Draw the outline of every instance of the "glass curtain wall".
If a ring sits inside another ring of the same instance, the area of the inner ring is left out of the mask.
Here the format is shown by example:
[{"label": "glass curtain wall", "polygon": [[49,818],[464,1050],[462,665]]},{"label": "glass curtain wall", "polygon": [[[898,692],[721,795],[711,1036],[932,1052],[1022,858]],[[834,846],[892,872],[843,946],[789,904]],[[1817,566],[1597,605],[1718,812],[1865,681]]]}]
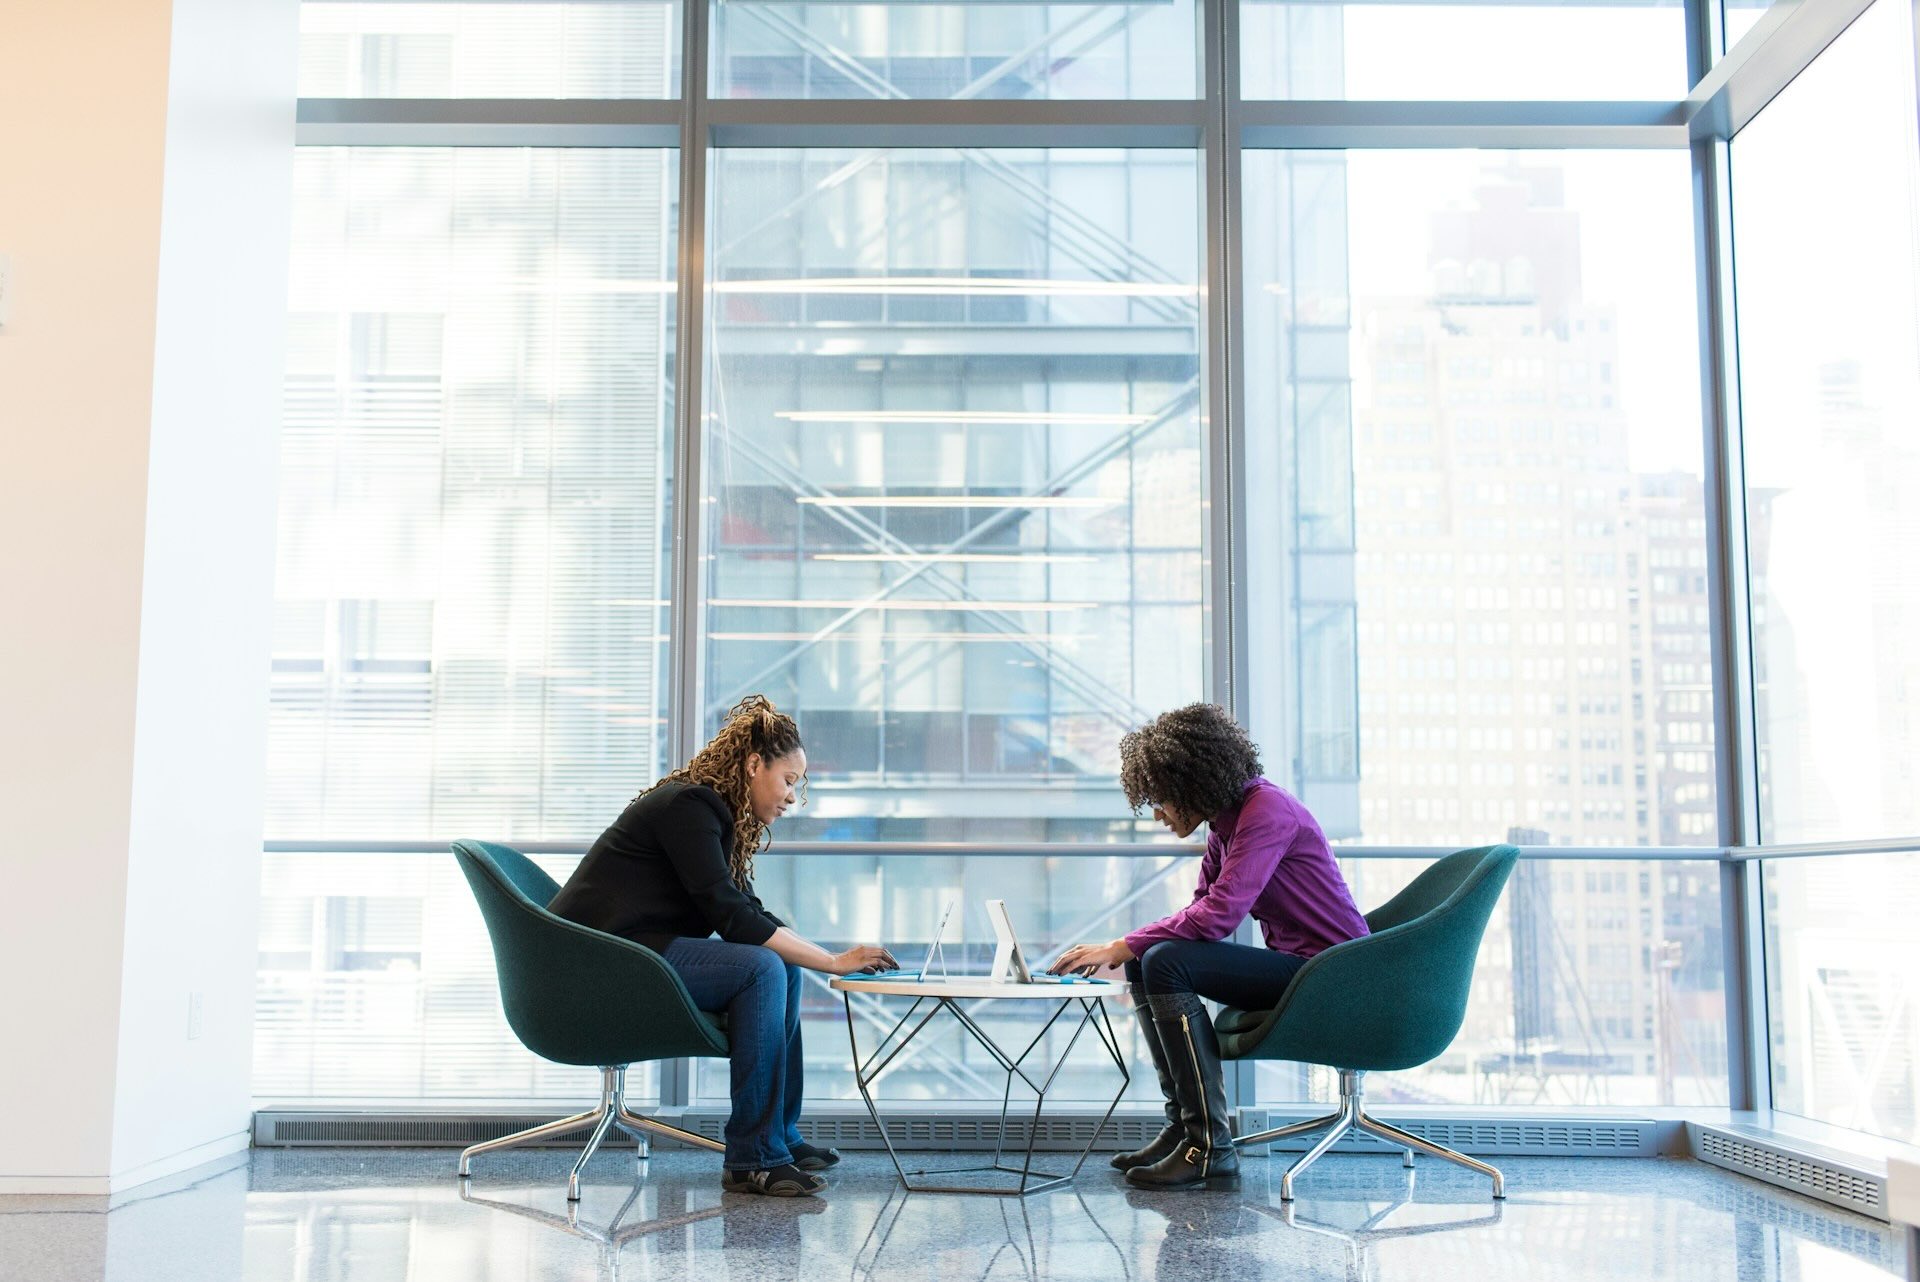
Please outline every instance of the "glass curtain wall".
[{"label": "glass curtain wall", "polygon": [[[667,676],[664,580],[672,509],[670,352],[675,154],[662,150],[303,147],[298,156],[270,718],[268,837],[390,842],[452,834],[535,840],[594,832],[663,767]],[[451,858],[272,854],[265,864],[256,1039],[257,1090],[272,1097],[517,1097],[578,1092],[593,1076],[536,1062],[516,1045],[499,1011],[490,949]]]},{"label": "glass curtain wall", "polygon": [[1243,0],[1240,6],[1242,91],[1250,99],[1425,101],[1496,100],[1673,100],[1688,91],[1684,8],[1667,0],[1629,0],[1603,4],[1530,0],[1478,5],[1450,0],[1356,0]]},{"label": "glass curtain wall", "polygon": [[742,692],[763,691],[796,713],[809,743],[810,801],[781,831],[782,840],[1128,840],[1138,827],[1115,792],[1118,737],[1159,709],[1202,699],[1203,475],[1197,162],[1191,151],[776,150],[718,150],[713,167],[706,481],[710,567],[705,630],[706,730]]},{"label": "glass curtain wall", "polygon": [[[1909,7],[1878,0],[1731,141],[1736,288],[1749,553],[1760,835],[1766,845],[1852,841],[1912,843],[1920,828],[1920,523],[1911,500],[1920,479],[1920,143],[1916,138],[1914,34]],[[1920,947],[1915,946],[1916,855],[1897,846],[1884,853],[1764,861],[1768,1003],[1774,1104],[1783,1111],[1912,1143],[1920,1139]]]},{"label": "glass curtain wall", "polygon": [[[263,1100],[546,1101],[587,1093],[592,1077],[533,1062],[500,1020],[485,932],[443,849],[460,835],[534,845],[557,878],[629,798],[697,746],[732,700],[759,689],[799,714],[815,767],[810,799],[759,866],[768,902],[827,944],[877,936],[913,952],[956,897],[955,958],[984,962],[981,898],[1008,898],[1035,953],[1158,917],[1189,894],[1193,861],[1127,812],[1115,781],[1118,735],[1174,703],[1225,701],[1254,728],[1269,774],[1319,815],[1363,908],[1379,904],[1438,853],[1505,839],[1531,848],[1488,930],[1466,1028],[1444,1057],[1375,1087],[1394,1102],[1556,1108],[1728,1101],[1729,1035],[1749,997],[1772,1031],[1771,1091],[1784,1109],[1890,1133],[1913,1126],[1912,959],[1893,930],[1845,931],[1846,904],[1906,884],[1910,853],[1766,859],[1726,877],[1727,779],[1754,788],[1760,842],[1892,841],[1915,834],[1908,626],[1917,535],[1897,498],[1914,488],[1916,153],[1911,18],[1882,0],[1731,142],[1735,314],[1697,287],[1694,226],[1704,152],[1646,122],[1740,37],[1771,38],[1758,5],[1671,4],[905,3],[342,3],[303,5],[301,146],[285,418],[257,1079]],[[1727,993],[1721,889],[1764,877],[1764,993]],[[849,1098],[841,1003],[818,984],[808,994],[810,1087],[822,1101]],[[901,1099],[977,1095],[978,1055],[954,1038],[887,1081]],[[1702,332],[1737,333],[1740,420],[1703,429]],[[1738,591],[1750,607],[1753,708],[1714,667],[1713,622]],[[1326,1098],[1331,1081],[1296,1066],[1261,1066],[1241,1106]],[[1716,487],[1731,487],[1750,583],[1711,578]],[[1201,73],[1224,18],[1237,33],[1238,98]],[[717,1100],[721,1078],[657,1078],[670,1104]],[[1725,429],[1744,469],[1714,477],[1702,441]],[[1097,1100],[1108,1077],[1087,1057],[1068,1093]]]},{"label": "glass curtain wall", "polygon": [[363,3],[310,0],[302,5],[299,83],[303,98],[514,99],[656,99],[679,95],[679,4],[654,0],[517,0],[477,0],[375,0]]},{"label": "glass curtain wall", "polygon": [[[1368,1075],[1369,1099],[1403,1105],[1483,1105],[1542,1110],[1726,1104],[1728,1080],[1719,870],[1714,860],[1528,859],[1518,865],[1482,941],[1464,1025],[1447,1052],[1415,1070]],[[1336,1072],[1292,1063],[1261,1063],[1256,1072],[1257,1102],[1274,1105],[1339,1099]],[[1384,903],[1424,868],[1424,859],[1348,858],[1340,864],[1363,909]]]},{"label": "glass curtain wall", "polygon": [[1733,140],[1736,270],[1763,840],[1770,843],[1900,837],[1920,833],[1920,566],[1913,556],[1920,530],[1912,499],[1920,484],[1920,183],[1911,11],[1880,0]]},{"label": "glass curtain wall", "polygon": [[1017,0],[927,0],[800,4],[787,0],[723,0],[712,7],[712,94],[720,98],[935,100],[1191,98],[1198,94],[1195,0],[1147,0],[1143,3],[1021,3]]},{"label": "glass curtain wall", "polygon": [[[1499,839],[1532,846],[1717,845],[1704,496],[1688,158],[1681,153],[1433,151],[1250,151],[1244,155],[1248,486],[1281,501],[1248,505],[1248,596],[1255,618],[1299,619],[1297,655],[1254,650],[1249,713],[1262,743],[1294,746],[1293,783],[1333,837],[1371,846],[1457,848]],[[1490,926],[1477,971],[1475,1008],[1450,1057],[1376,1087],[1412,1101],[1607,1103],[1725,1102],[1726,1060],[1717,867],[1710,862],[1580,864],[1524,864]],[[1363,907],[1385,902],[1421,865],[1397,860],[1347,861],[1348,876]],[[1332,1075],[1262,1066],[1262,1099],[1330,1098]]]}]

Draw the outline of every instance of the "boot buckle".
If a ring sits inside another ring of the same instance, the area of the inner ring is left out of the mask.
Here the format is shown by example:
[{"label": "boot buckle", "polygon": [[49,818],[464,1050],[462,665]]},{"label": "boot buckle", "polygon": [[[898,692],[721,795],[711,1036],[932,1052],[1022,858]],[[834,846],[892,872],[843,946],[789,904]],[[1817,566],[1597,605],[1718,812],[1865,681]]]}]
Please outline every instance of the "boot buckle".
[{"label": "boot buckle", "polygon": [[1190,1146],[1184,1155],[1185,1161],[1191,1164],[1199,1164],[1203,1156],[1202,1150],[1195,1146]]}]

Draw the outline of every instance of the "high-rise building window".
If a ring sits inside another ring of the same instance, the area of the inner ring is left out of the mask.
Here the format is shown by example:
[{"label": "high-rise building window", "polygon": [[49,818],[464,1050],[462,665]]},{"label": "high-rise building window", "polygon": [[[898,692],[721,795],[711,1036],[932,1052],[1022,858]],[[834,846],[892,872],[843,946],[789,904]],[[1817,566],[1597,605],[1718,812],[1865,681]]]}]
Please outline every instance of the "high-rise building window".
[{"label": "high-rise building window", "polygon": [[[1849,934],[1830,910],[1882,877],[1901,899],[1903,836],[1920,829],[1912,521],[1920,455],[1900,431],[1920,406],[1920,181],[1910,13],[1881,0],[1747,126],[1783,61],[1815,58],[1799,25],[1762,20],[1763,0],[1386,4],[1273,0],[698,0],[304,0],[259,993],[259,1094],[274,1099],[550,1100],[591,1090],[591,1076],[526,1056],[501,1020],[488,939],[443,843],[466,834],[532,847],[553,875],[746,693],[761,690],[798,715],[813,763],[809,806],[781,822],[759,889],[822,942],[921,943],[946,899],[1009,898],[1034,953],[1156,916],[1182,899],[1192,872],[1116,788],[1119,737],[1168,706],[1213,698],[1249,722],[1267,769],[1319,816],[1364,907],[1379,905],[1434,853],[1504,840],[1532,847],[1489,927],[1465,1030],[1447,1054],[1377,1093],[1447,1103],[1714,1104],[1752,1078],[1744,1001],[1724,992],[1721,890],[1765,887],[1773,1082],[1781,1106],[1848,1124],[1910,1129],[1911,1065],[1853,1052],[1901,1036],[1900,951],[1876,925]],[[806,993],[812,1092],[846,1100],[843,1005],[817,982]],[[1863,839],[1883,854],[1768,863],[1715,858],[1717,842]],[[887,1082],[898,1096],[942,1097],[983,1070],[957,1040]],[[1263,1065],[1250,1104],[1326,1097],[1328,1078]],[[712,1066],[632,1083],[686,1105],[725,1094]],[[1827,1108],[1841,1071],[1872,1078],[1862,1109]],[[1725,93],[1688,81],[1745,38]],[[982,965],[977,909],[947,941]],[[1104,1082],[1074,1069],[1065,1096],[1095,1099]]]},{"label": "high-rise building window", "polygon": [[[675,309],[669,274],[677,167],[673,153],[650,150],[304,148],[298,153],[270,729],[268,839],[397,840],[479,835],[514,840],[591,836],[663,769],[666,647],[664,571],[671,448],[665,357]],[[499,1015],[484,935],[450,859],[270,855],[258,1036],[261,1092],[277,1096],[517,1096],[578,1091],[581,1079],[518,1052]]]},{"label": "high-rise building window", "polygon": [[[1732,140],[1734,245],[1761,842],[1772,844],[1904,839],[1920,830],[1920,645],[1920,527],[1912,507],[1920,466],[1920,139],[1916,138],[1914,31],[1909,7],[1878,0]],[[1779,1109],[1906,1143],[1920,1141],[1920,1039],[1914,1034],[1920,956],[1911,922],[1920,906],[1920,855],[1908,852],[1767,860],[1763,878],[1773,1105]]]},{"label": "high-rise building window", "polygon": [[1687,92],[1684,11],[1680,5],[1641,0],[1602,5],[1536,0],[1500,4],[1335,2],[1314,0],[1242,0],[1240,14],[1242,90],[1246,98],[1424,101],[1674,99]]},{"label": "high-rise building window", "polygon": [[725,150],[715,159],[710,278],[709,434],[705,455],[712,553],[705,624],[705,726],[743,692],[763,690],[800,717],[813,771],[810,805],[782,823],[783,838],[1117,840],[1139,832],[1116,788],[1119,736],[1163,708],[1202,698],[1204,489],[1199,376],[1198,177],[1191,152]]},{"label": "high-rise building window", "polygon": [[[1675,153],[1248,152],[1246,163],[1248,592],[1255,631],[1249,701],[1271,766],[1293,781],[1334,837],[1376,845],[1463,846],[1524,831],[1532,844],[1663,845],[1710,843],[1714,807],[1711,690],[1704,668],[1658,662],[1673,651],[1706,653],[1705,577],[1652,573],[1652,567],[1705,556],[1687,161]],[[1682,762],[1663,745],[1700,746]]]},{"label": "high-rise building window", "polygon": [[1920,965],[1920,944],[1912,927],[1920,908],[1920,852],[1892,854],[1765,861],[1766,971],[1774,1106],[1784,1111],[1907,1144],[1920,1143]]},{"label": "high-rise building window", "polygon": [[[1704,558],[1703,492],[1687,161],[1677,154],[1257,151],[1246,154],[1247,593],[1254,632],[1249,700],[1270,767],[1291,779],[1335,840],[1378,846],[1464,847],[1502,839],[1528,845],[1710,845],[1715,839],[1712,700],[1706,667],[1658,662],[1673,647],[1706,653],[1704,577],[1653,574],[1652,567]],[[1612,864],[1556,889],[1548,864],[1524,863],[1487,932],[1466,1030],[1443,1059],[1378,1088],[1411,1099],[1496,1103],[1525,1099],[1645,1105],[1725,1099],[1726,1063],[1717,868],[1708,861],[1675,865],[1684,888],[1664,894]],[[1384,903],[1421,865],[1357,859],[1344,867],[1363,907]],[[1265,1101],[1331,1098],[1332,1080],[1289,1066],[1262,1066],[1257,1088]]]},{"label": "high-rise building window", "polygon": [[312,98],[401,98],[658,99],[678,95],[680,5],[672,0],[475,0],[307,0],[301,5],[300,95]]},{"label": "high-rise building window", "polygon": [[1195,0],[1159,0],[1106,4],[913,0],[907,3],[793,3],[789,0],[727,0],[713,5],[713,91],[716,97],[815,99],[1064,99],[1191,98],[1198,93]]},{"label": "high-rise building window", "polygon": [[1900,5],[1879,0],[1732,141],[1737,307],[1760,778],[1761,838],[1770,843],[1910,836],[1920,830],[1920,557],[1913,501],[1920,478],[1920,205],[1911,14]]}]

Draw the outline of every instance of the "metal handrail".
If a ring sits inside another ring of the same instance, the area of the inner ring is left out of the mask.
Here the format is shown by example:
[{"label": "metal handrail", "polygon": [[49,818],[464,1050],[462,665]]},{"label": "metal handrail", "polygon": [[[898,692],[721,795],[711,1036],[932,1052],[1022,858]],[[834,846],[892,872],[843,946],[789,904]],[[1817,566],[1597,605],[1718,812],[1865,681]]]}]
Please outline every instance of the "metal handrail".
[{"label": "metal handrail", "polygon": [[[812,855],[1063,858],[1200,856],[1205,846],[1156,841],[1095,843],[1024,843],[795,841],[768,847],[758,858]],[[1892,854],[1920,854],[1920,836],[1837,842],[1728,847],[1714,846],[1519,846],[1521,859],[1672,862],[1729,861]],[[295,838],[263,840],[263,853],[368,854],[446,854],[454,838],[394,840]],[[1454,852],[1452,846],[1350,846],[1334,844],[1331,851],[1337,859],[1435,859]],[[530,855],[584,855],[591,841],[580,839],[557,841],[514,840],[514,848]]]}]

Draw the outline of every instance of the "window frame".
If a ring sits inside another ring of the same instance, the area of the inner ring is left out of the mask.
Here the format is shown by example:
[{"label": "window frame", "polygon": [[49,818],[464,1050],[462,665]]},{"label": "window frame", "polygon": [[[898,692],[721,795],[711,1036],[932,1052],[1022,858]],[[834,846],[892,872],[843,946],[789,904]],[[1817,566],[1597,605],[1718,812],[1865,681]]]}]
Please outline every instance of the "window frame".
[{"label": "window frame", "polygon": [[[1689,93],[1675,102],[1249,101],[1240,95],[1239,0],[1200,0],[1196,7],[1199,96],[1191,100],[797,101],[710,97],[710,3],[682,0],[680,96],[662,100],[301,99],[295,129],[298,146],[665,147],[680,153],[673,466],[679,493],[703,493],[704,396],[708,362],[704,252],[711,150],[739,147],[1099,147],[1195,149],[1200,153],[1204,299],[1201,374],[1206,412],[1203,684],[1212,699],[1237,712],[1248,704],[1247,617],[1237,555],[1245,545],[1245,480],[1241,162],[1244,149],[1486,148],[1490,149],[1687,148],[1692,162],[1716,761],[1717,847],[1524,847],[1524,858],[1717,860],[1720,866],[1731,1108],[1764,1110],[1772,1105],[1760,860],[1913,851],[1920,838],[1761,846],[1754,699],[1728,171],[1728,142],[1870,4],[1870,0],[1812,0],[1772,7],[1729,49],[1721,0],[1684,0]],[[700,745],[705,574],[701,504],[679,502],[674,510],[668,747],[684,758]],[[795,853],[940,853],[1162,856],[1181,847],[809,842]],[[314,836],[266,843],[268,852],[444,854],[445,842],[343,841]],[[1341,857],[1428,858],[1444,852],[1429,848],[1339,847]],[[662,1077],[666,1103],[687,1100],[683,1065]],[[1239,1098],[1251,1100],[1252,1069],[1244,1065],[1228,1082]],[[527,843],[530,853],[576,853],[569,843]]]}]

